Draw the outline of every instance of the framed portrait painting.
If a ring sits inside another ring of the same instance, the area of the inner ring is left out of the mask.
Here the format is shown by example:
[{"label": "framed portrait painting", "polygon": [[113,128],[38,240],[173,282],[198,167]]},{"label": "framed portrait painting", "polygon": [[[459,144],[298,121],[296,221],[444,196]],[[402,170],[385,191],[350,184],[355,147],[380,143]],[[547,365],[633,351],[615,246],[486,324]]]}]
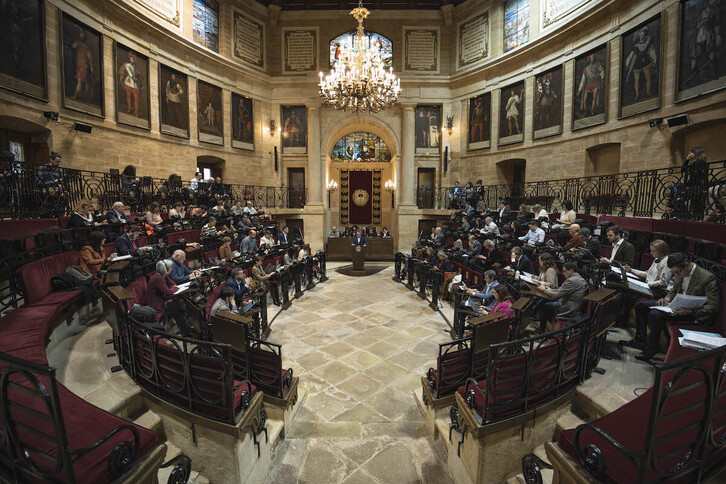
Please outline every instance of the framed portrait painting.
[{"label": "framed portrait painting", "polygon": [[726,87],[726,51],[724,39],[726,31],[726,4],[721,0],[681,0],[679,6],[679,32],[678,59],[676,87],[676,102],[682,101],[703,95]]},{"label": "framed portrait painting", "polygon": [[562,133],[563,120],[564,81],[562,65],[538,73],[534,78],[533,111],[533,139],[537,139],[557,135]]},{"label": "framed portrait painting", "polygon": [[232,118],[232,147],[254,151],[254,125],[253,100],[239,94],[232,92],[231,96]]},{"label": "framed portrait painting", "polygon": [[114,49],[115,55],[116,90],[116,105],[117,119],[119,123],[150,130],[149,71],[149,62],[147,57],[119,43],[115,43]]},{"label": "framed portrait painting", "polygon": [[415,112],[415,154],[436,154],[440,152],[441,138],[441,105],[417,105]]},{"label": "framed portrait painting", "polygon": [[469,151],[487,148],[491,147],[491,92],[487,92],[476,97],[469,99],[468,147]]},{"label": "framed portrait painting", "polygon": [[525,85],[525,81],[523,80],[504,87],[500,91],[499,128],[499,145],[505,145],[524,142],[524,133]]},{"label": "framed portrait painting", "polygon": [[29,0],[21,2],[15,1],[0,2],[0,24],[4,33],[0,38],[0,87],[43,100],[47,99],[45,47],[45,6],[43,0]]},{"label": "framed portrait painting", "polygon": [[575,58],[574,75],[572,130],[576,130],[605,123],[607,118],[607,43],[580,55]]},{"label": "framed portrait painting", "polygon": [[222,89],[206,82],[199,80],[197,84],[197,117],[199,141],[220,145],[224,145],[224,132],[222,102]]},{"label": "framed portrait painting", "polygon": [[283,153],[294,154],[303,154],[307,153],[307,108],[303,105],[298,106],[281,106],[282,132],[282,143]]},{"label": "framed portrait painting", "polygon": [[188,79],[187,75],[162,64],[159,64],[159,93],[160,127],[161,133],[182,138],[189,139],[189,100]]},{"label": "framed portrait painting", "polygon": [[621,47],[619,118],[625,117],[660,108],[660,92],[662,64],[661,17],[660,13],[654,17],[626,32],[620,37]]},{"label": "framed portrait painting", "polygon": [[59,17],[60,27],[61,64],[62,88],[62,103],[63,107],[98,116],[104,118],[103,75],[103,36],[95,30],[63,12]]}]

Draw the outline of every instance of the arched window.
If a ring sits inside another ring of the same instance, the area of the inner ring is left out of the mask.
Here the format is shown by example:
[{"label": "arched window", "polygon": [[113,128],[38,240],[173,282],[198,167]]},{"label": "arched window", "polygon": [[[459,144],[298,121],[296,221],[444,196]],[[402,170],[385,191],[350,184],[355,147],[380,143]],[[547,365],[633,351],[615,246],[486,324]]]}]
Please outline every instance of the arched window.
[{"label": "arched window", "polygon": [[[366,43],[366,48],[376,48],[380,49],[380,55],[386,68],[393,66],[393,53],[392,42],[386,37],[374,32],[365,31]],[[329,49],[330,53],[330,68],[333,68],[343,52],[350,50],[354,44],[356,30],[352,30],[336,37],[330,41]]]},{"label": "arched window", "polygon": [[219,5],[217,0],[193,0],[193,17],[192,21],[193,29],[193,38],[196,43],[205,47],[215,52],[219,52]]},{"label": "arched window", "polygon": [[354,132],[347,134],[337,141],[331,153],[331,158],[333,162],[390,162],[391,158],[390,150],[384,140],[374,134],[366,132]]}]

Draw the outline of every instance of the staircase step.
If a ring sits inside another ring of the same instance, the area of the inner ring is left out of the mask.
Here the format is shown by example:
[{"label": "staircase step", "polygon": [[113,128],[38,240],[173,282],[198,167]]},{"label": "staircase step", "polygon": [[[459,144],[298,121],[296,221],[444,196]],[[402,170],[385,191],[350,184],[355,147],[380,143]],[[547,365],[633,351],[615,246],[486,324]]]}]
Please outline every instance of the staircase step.
[{"label": "staircase step", "polygon": [[153,431],[159,434],[162,430],[162,424],[161,417],[157,414],[151,410],[147,410],[147,411],[135,419],[134,418],[134,423],[145,428]]},{"label": "staircase step", "polygon": [[572,413],[568,413],[557,419],[554,434],[552,440],[556,442],[558,439],[562,431],[576,428],[578,426],[587,422],[576,415]]},{"label": "staircase step", "polygon": [[[284,423],[282,420],[272,419],[268,419],[267,422],[269,445],[271,449],[275,449],[276,446],[279,442],[284,429]],[[264,440],[264,435],[258,436],[258,437]]]}]

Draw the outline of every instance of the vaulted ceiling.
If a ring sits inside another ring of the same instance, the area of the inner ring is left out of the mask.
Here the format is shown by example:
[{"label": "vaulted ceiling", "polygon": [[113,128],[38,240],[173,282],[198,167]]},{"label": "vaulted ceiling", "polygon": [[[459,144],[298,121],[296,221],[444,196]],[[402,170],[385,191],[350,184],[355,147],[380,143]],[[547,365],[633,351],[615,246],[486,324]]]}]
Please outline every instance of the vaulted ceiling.
[{"label": "vaulted ceiling", "polygon": [[[280,6],[282,10],[350,10],[358,6],[358,1],[350,0],[256,0],[264,5],[274,4]],[[461,3],[465,0],[368,0],[363,2],[365,7],[372,10],[389,9],[420,9],[425,10],[440,9],[442,5],[452,4],[456,5]]]}]

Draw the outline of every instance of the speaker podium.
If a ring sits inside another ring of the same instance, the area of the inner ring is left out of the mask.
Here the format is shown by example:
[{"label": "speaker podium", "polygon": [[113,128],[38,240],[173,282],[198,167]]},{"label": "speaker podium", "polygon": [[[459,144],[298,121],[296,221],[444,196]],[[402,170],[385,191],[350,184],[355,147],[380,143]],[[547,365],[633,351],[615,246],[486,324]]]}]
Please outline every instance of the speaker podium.
[{"label": "speaker podium", "polygon": [[365,258],[366,248],[365,246],[356,245],[351,247],[352,253],[352,258],[353,268],[351,271],[351,275],[356,276],[366,276],[367,272],[364,266],[365,262]]}]

